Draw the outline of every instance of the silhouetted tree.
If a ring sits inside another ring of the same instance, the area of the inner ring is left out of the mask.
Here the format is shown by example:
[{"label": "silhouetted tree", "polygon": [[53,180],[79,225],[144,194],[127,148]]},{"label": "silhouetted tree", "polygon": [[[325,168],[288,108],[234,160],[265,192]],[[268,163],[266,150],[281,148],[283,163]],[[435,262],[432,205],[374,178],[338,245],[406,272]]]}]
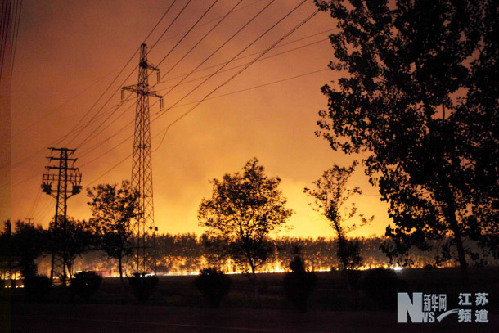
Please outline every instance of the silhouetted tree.
[{"label": "silhouetted tree", "polygon": [[204,255],[209,265],[214,266],[223,267],[228,256],[225,249],[230,240],[226,237],[218,236],[214,236],[213,234],[208,232],[209,233],[203,233],[200,238],[200,241],[204,249]]},{"label": "silhouetted tree", "polygon": [[367,219],[361,214],[357,214],[357,209],[354,203],[347,208],[347,201],[355,194],[362,194],[359,187],[347,188],[347,182],[354,170],[356,163],[347,168],[343,168],[336,165],[332,168],[325,171],[322,176],[318,180],[314,182],[314,188],[305,188],[304,193],[309,194],[314,200],[312,207],[322,214],[328,219],[338,238],[338,249],[337,254],[341,261],[343,270],[354,268],[360,265],[362,260],[359,254],[359,243],[346,239],[346,233],[354,229],[357,225],[353,224],[347,226],[346,222],[357,215],[361,218],[362,224],[370,222],[374,217]]},{"label": "silhouetted tree", "polygon": [[103,184],[88,190],[88,196],[92,199],[88,204],[91,209],[93,217],[91,220],[95,231],[100,235],[102,248],[110,257],[118,260],[118,264],[120,280],[124,287],[123,270],[122,266],[124,257],[131,254],[133,250],[132,237],[133,233],[132,224],[132,220],[136,215],[138,193],[134,191],[128,181],[123,181],[121,187],[117,185]]},{"label": "silhouetted tree", "polygon": [[47,248],[47,236],[46,232],[42,227],[20,221],[16,221],[15,232],[12,236],[12,253],[14,262],[13,266],[19,269],[22,277],[26,279],[34,278],[37,274],[37,266],[35,261]]},{"label": "silhouetted tree", "polygon": [[467,268],[466,247],[462,244],[465,236],[481,240],[484,245],[497,245],[499,213],[497,206],[499,191],[497,178],[499,167],[498,144],[498,64],[497,30],[498,26],[497,3],[491,0],[479,1],[419,0],[391,2],[387,0],[316,1],[320,9],[329,11],[339,29],[329,36],[336,60],[330,63],[330,69],[341,71],[339,80],[323,87],[322,92],[329,98],[328,109],[320,111],[319,135],[327,139],[334,150],[341,150],[348,154],[364,153],[366,170],[372,184],[378,184],[383,199],[390,203],[389,213],[396,227],[388,227],[386,232],[394,241],[394,246],[384,248],[389,254],[404,253],[414,244],[421,249],[430,249],[427,239],[442,239],[450,233],[462,269]]},{"label": "silhouetted tree", "polygon": [[49,238],[50,239],[52,252],[62,257],[65,266],[62,278],[65,285],[66,281],[66,267],[70,279],[72,276],[75,258],[94,248],[97,242],[95,235],[89,222],[77,220],[67,217],[65,223],[62,217],[59,217],[57,223],[51,223],[48,230]]},{"label": "silhouetted tree", "polygon": [[203,199],[200,206],[198,215],[200,226],[209,228],[207,234],[217,236],[227,240],[222,250],[238,263],[242,265],[243,269],[251,272],[250,278],[253,282],[256,269],[266,261],[273,248],[268,239],[269,232],[280,228],[292,214],[292,210],[285,208],[286,200],[278,188],[281,180],[277,178],[269,178],[264,173],[264,167],[258,164],[258,160],[254,158],[246,162],[242,173],[225,174],[221,180],[217,179],[212,179],[213,191],[211,199]]}]

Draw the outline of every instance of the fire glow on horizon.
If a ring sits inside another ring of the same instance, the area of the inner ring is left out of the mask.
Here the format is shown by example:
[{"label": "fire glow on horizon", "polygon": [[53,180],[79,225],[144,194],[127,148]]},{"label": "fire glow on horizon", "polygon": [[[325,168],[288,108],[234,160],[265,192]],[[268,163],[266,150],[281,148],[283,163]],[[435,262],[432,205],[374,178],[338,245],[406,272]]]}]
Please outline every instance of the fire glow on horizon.
[{"label": "fire glow on horizon", "polygon": [[[328,32],[334,27],[328,15],[317,15],[269,54],[269,58],[258,62],[191,113],[173,126],[161,146],[159,134],[184,111],[234,72],[220,73],[220,77],[188,98],[152,124],[153,144],[152,168],[153,172],[155,220],[160,232],[178,233],[203,231],[198,227],[197,212],[201,199],[210,195],[211,186],[208,180],[239,171],[247,160],[256,156],[265,167],[267,175],[282,178],[281,190],[288,199],[288,207],[296,211],[289,221],[289,227],[282,234],[294,236],[327,236],[333,234],[328,222],[309,207],[309,202],[302,189],[309,185],[334,163],[346,165],[352,160],[338,152],[333,152],[325,141],[315,137],[317,113],[328,101],[320,92],[321,86],[334,79],[336,74],[327,68],[333,53],[328,42]],[[119,183],[124,179],[130,179],[131,160],[120,163],[131,151],[131,141],[114,148],[132,134],[132,129],[123,127],[133,119],[135,108],[133,97],[104,125],[104,119],[120,101],[119,94],[105,94],[110,102],[104,108],[102,100],[92,106],[126,61],[131,58],[123,73],[131,73],[127,80],[124,75],[115,83],[133,84],[136,80],[137,57],[130,57],[167,7],[164,2],[149,2],[123,1],[117,11],[115,5],[107,3],[84,3],[55,0],[49,5],[30,0],[24,2],[16,52],[16,60],[12,77],[12,159],[11,220],[33,218],[34,223],[46,227],[54,214],[54,201],[41,193],[40,184],[46,162],[47,148],[55,143],[76,149],[77,166],[83,173],[82,182],[83,188],[101,183]],[[283,3],[278,6],[273,5],[256,21],[230,42],[194,75],[192,83],[186,83],[165,96],[165,107],[171,105],[213,71],[211,67],[230,59],[280,17],[295,6],[291,3]],[[215,49],[246,21],[263,7],[258,1],[238,10],[154,89],[164,93]],[[388,224],[387,205],[379,202],[378,190],[370,186],[359,167],[350,186],[360,186],[366,194],[355,200],[359,211],[368,216],[375,215],[374,223],[354,231],[349,236],[381,235]],[[202,1],[195,1],[150,53],[147,58],[156,65],[209,5]],[[160,66],[163,75],[232,6],[231,2],[221,2]],[[243,64],[265,49],[316,8],[311,1],[303,6],[274,30],[236,59],[236,66]],[[89,219],[88,197],[83,193],[68,200],[68,215],[78,219]],[[151,36],[148,41],[151,46],[180,9],[174,6],[172,12]],[[84,126],[92,115],[102,106],[104,115]],[[159,110],[152,106],[150,114],[155,115]],[[90,111],[82,123],[75,123]],[[73,127],[77,129],[61,140]]]}]

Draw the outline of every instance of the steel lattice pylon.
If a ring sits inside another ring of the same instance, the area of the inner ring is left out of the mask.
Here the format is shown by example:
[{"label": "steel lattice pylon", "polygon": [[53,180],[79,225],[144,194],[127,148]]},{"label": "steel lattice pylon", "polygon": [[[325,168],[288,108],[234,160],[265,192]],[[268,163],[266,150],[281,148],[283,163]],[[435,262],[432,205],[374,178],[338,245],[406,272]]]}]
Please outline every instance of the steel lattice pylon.
[{"label": "steel lattice pylon", "polygon": [[159,82],[159,69],[147,62],[147,49],[146,44],[142,44],[141,47],[138,78],[138,84],[122,88],[122,101],[125,90],[137,93],[133,149],[132,180],[132,187],[139,193],[138,206],[138,214],[134,226],[134,236],[136,237],[135,268],[135,272],[151,272],[155,271],[155,262],[153,254],[155,230],[153,196],[152,170],[151,159],[151,136],[149,102],[149,96],[160,98],[160,105],[162,108],[163,98],[150,89],[148,81],[149,70],[157,72]]},{"label": "steel lattice pylon", "polygon": [[54,218],[50,225],[51,237],[50,241],[52,249],[51,281],[53,282],[56,277],[60,278],[63,285],[67,283],[67,278],[66,270],[69,257],[67,246],[67,199],[81,192],[81,174],[78,168],[73,167],[77,159],[69,157],[74,154],[76,149],[48,147],[55,156],[47,157],[50,162],[56,162],[46,167],[47,172],[43,174],[42,190],[56,199],[56,210]]}]

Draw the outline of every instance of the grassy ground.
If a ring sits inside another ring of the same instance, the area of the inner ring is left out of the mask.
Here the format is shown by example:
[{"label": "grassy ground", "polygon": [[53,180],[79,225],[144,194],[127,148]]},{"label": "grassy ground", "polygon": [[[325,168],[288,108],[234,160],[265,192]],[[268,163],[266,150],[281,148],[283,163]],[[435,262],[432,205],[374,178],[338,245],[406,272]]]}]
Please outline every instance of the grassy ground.
[{"label": "grassy ground", "polygon": [[[53,288],[43,301],[30,302],[23,288],[14,289],[10,295],[4,290],[0,295],[0,332],[135,332],[139,331],[158,332],[373,332],[415,332],[426,331],[449,332],[499,332],[499,268],[490,268],[472,269],[469,273],[469,283],[464,283],[458,269],[441,269],[429,271],[420,269],[413,269],[397,272],[397,283],[392,280],[387,284],[380,280],[370,291],[351,287],[340,272],[317,273],[317,285],[310,298],[307,314],[297,311],[286,297],[283,286],[284,273],[258,274],[259,299],[255,299],[254,289],[247,278],[241,275],[230,275],[232,282],[231,289],[219,308],[211,308],[194,285],[195,276],[174,276],[160,277],[157,289],[145,304],[137,304],[130,290],[124,305],[119,278],[104,278],[99,291],[88,300],[71,298],[68,288]],[[447,294],[449,299],[448,309],[456,308],[459,292],[489,292],[489,323],[458,323],[456,315],[440,323],[426,324],[398,324],[396,308],[396,284],[402,280],[399,291]],[[368,273],[363,271],[360,286]]]},{"label": "grassy ground", "polygon": [[[378,294],[359,288],[353,288],[348,284],[347,280],[340,272],[322,273],[316,273],[318,278],[317,285],[310,297],[308,303],[310,309],[326,310],[377,310],[389,308],[394,308],[396,297],[396,291],[417,292],[447,294],[452,304],[452,300],[457,299],[459,292],[488,292],[491,297],[489,306],[499,309],[499,301],[494,296],[499,294],[499,268],[489,267],[480,269],[471,269],[469,273],[469,283],[464,283],[458,269],[439,269],[430,271],[422,269],[408,269],[396,273],[402,283],[398,289],[394,286],[384,285],[382,281],[376,281],[375,289],[381,294],[385,293],[389,303],[384,305]],[[254,289],[247,277],[240,275],[230,275],[232,282],[231,290],[222,302],[221,307],[253,308],[258,307],[273,309],[289,309],[293,307],[286,297],[283,286],[284,273],[257,274],[258,296],[256,300]],[[208,305],[203,296],[194,286],[195,276],[168,276],[160,277],[158,287],[147,303],[153,305],[189,307],[207,307]],[[88,300],[78,299],[71,299],[69,291],[61,288],[54,288],[45,298],[42,302],[49,303],[69,303],[118,304],[123,303],[120,283],[118,278],[104,278],[100,290]],[[11,295],[11,303],[23,303],[29,301],[23,288],[14,289]],[[129,289],[125,302],[134,304],[135,300]],[[366,277],[367,272],[362,272],[359,285]],[[387,284],[394,284],[392,280]]]}]

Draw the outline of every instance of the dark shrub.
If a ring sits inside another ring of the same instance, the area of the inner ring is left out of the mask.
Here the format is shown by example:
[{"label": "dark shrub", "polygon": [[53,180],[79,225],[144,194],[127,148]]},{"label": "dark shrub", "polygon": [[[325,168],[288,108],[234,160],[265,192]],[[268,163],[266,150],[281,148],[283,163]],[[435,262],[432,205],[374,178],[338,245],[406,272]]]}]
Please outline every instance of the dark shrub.
[{"label": "dark shrub", "polygon": [[30,301],[42,301],[46,298],[50,291],[51,287],[51,281],[49,277],[43,276],[33,276],[24,280],[24,287]]},{"label": "dark shrub", "polygon": [[144,303],[154,292],[159,280],[156,276],[147,276],[146,273],[134,273],[134,276],[127,279],[134,295],[139,303]]},{"label": "dark shrub", "polygon": [[317,276],[312,272],[306,272],[302,260],[297,255],[290,265],[292,272],[285,273],[283,284],[286,295],[296,308],[304,312],[307,310],[307,303],[310,295],[317,283]]},{"label": "dark shrub", "polygon": [[397,273],[390,269],[377,268],[366,271],[362,280],[361,281],[361,289],[377,304],[384,309],[393,309],[396,307],[397,299],[397,292],[407,291],[407,283],[400,278]]},{"label": "dark shrub", "polygon": [[228,276],[223,274],[223,272],[219,271],[215,268],[205,268],[200,271],[200,275],[194,281],[196,288],[202,292],[205,297],[210,305],[217,307],[219,306],[223,298],[229,291],[232,281]]},{"label": "dark shrub", "polygon": [[96,293],[99,289],[102,281],[102,279],[96,272],[90,271],[80,272],[75,274],[73,278],[71,279],[71,283],[70,287],[73,295],[78,296],[86,300],[91,296]]}]

